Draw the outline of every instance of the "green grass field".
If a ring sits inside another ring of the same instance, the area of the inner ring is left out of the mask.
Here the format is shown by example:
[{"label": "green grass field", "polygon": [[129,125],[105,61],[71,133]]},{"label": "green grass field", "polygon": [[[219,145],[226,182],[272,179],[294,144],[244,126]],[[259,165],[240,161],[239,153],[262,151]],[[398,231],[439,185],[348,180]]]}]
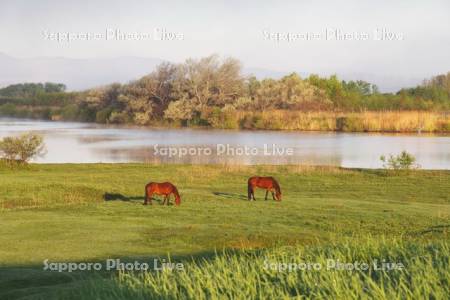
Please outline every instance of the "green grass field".
[{"label": "green grass field", "polygon": [[[59,165],[33,165],[19,169],[0,168],[0,299],[37,298],[99,299],[146,298],[191,298],[195,294],[197,299],[243,298],[301,297],[321,298],[334,297],[332,291],[347,291],[350,298],[412,298],[424,293],[438,300],[449,291],[449,287],[450,171],[418,171],[391,173],[381,170],[362,170],[325,167],[277,166],[215,166],[120,164],[63,164]],[[321,260],[333,255],[347,259],[387,257],[404,261],[407,271],[382,275],[375,273],[322,272],[264,273],[259,262],[265,254],[284,260],[312,259]],[[168,257],[174,261],[185,262],[191,272],[164,274],[121,274],[102,272],[85,272],[63,273],[43,271],[43,261],[64,262],[101,262],[108,258],[119,258],[126,261]],[[145,183],[151,181],[170,181],[177,185],[182,198],[182,206],[142,206]],[[257,202],[246,201],[246,179],[253,175],[269,175],[278,179],[282,187],[283,202],[264,201],[264,191],[257,191]],[[420,277],[425,280],[423,284],[416,284]],[[417,262],[413,257],[426,257]],[[430,268],[437,268],[432,272],[424,272]],[[219,278],[211,282],[211,276]]]}]

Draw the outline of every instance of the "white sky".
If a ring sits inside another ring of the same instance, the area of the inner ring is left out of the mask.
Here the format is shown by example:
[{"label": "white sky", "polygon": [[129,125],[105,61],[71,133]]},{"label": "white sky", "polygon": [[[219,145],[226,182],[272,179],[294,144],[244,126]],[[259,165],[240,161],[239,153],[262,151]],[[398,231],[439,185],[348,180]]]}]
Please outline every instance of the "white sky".
[{"label": "white sky", "polygon": [[[248,67],[266,68],[277,71],[320,72],[340,72],[424,78],[450,70],[450,1],[384,1],[244,1],[206,1],[92,1],[46,1],[0,0],[0,52],[17,57],[56,56],[76,58],[97,58],[123,56],[153,57],[178,62],[190,57],[200,57],[215,53],[237,57]],[[327,28],[335,28],[348,32],[372,32],[377,28],[385,28],[392,32],[402,34],[405,39],[400,41],[311,41],[279,42],[264,40],[263,29],[271,32],[314,33],[323,33]],[[106,28],[118,29],[125,32],[153,33],[155,28],[164,28],[172,32],[183,33],[183,41],[119,41],[113,40],[65,42],[48,41],[44,38],[43,31],[58,32],[105,32]]]}]

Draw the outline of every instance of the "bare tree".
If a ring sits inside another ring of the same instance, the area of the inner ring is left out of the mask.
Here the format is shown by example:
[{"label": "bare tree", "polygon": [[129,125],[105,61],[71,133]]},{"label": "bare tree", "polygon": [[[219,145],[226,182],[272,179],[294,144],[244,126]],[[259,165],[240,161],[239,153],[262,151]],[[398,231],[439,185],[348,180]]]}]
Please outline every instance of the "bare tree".
[{"label": "bare tree", "polygon": [[243,79],[241,75],[241,64],[236,60],[231,58],[225,59],[222,63],[219,59],[217,55],[213,55],[199,60],[189,59],[183,64],[178,66],[176,89],[176,95],[180,98],[188,99],[193,102],[198,110],[202,110],[207,106],[222,105],[232,102],[238,98],[243,89]]}]

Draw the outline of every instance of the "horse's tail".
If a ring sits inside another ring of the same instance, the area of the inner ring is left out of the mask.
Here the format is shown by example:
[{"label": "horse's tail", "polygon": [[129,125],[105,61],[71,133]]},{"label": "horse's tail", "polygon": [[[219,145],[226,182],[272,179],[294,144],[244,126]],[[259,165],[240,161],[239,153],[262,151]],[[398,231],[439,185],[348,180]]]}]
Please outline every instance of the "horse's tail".
[{"label": "horse's tail", "polygon": [[145,190],[145,198],[144,200],[146,204],[149,199],[149,191],[148,193],[149,186],[153,183],[151,182],[147,184],[146,183]]},{"label": "horse's tail", "polygon": [[147,202],[148,196],[148,188],[149,184],[148,183],[145,187],[145,196],[144,201]]},{"label": "horse's tail", "polygon": [[251,182],[252,178],[249,178],[248,181],[248,200],[251,200],[252,193],[253,191],[252,184]]}]

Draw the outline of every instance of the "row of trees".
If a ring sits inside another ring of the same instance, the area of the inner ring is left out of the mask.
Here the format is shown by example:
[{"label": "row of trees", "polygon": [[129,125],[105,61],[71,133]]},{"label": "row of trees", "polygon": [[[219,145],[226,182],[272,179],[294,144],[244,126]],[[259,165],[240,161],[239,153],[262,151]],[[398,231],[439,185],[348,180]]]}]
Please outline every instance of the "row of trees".
[{"label": "row of trees", "polygon": [[10,85],[4,88],[0,89],[0,95],[6,97],[14,97],[23,98],[32,97],[36,96],[40,94],[51,93],[58,93],[66,91],[66,87],[64,84],[47,82],[48,83],[25,83]]},{"label": "row of trees", "polygon": [[[163,63],[154,71],[138,80],[123,85],[113,84],[76,93],[64,93],[65,86],[57,84],[28,84],[11,86],[0,91],[0,96],[31,96],[34,92],[34,106],[55,106],[43,114],[55,115],[68,120],[95,121],[101,123],[130,123],[145,125],[155,122],[177,122],[210,125],[222,121],[224,115],[234,114],[238,111],[291,110],[331,110],[346,111],[369,110],[433,109],[441,110],[450,108],[450,73],[432,78],[416,88],[404,89],[395,94],[381,94],[375,85],[362,81],[342,81],[337,76],[323,77],[312,75],[303,79],[296,72],[279,79],[268,79],[259,80],[254,77],[246,77],[242,75],[240,62],[232,58],[221,59],[214,55],[197,60],[189,59],[180,64]],[[48,99],[60,99],[59,108],[56,102]],[[41,101],[35,101],[41,97]]]},{"label": "row of trees", "polygon": [[98,122],[131,122],[143,125],[150,123],[153,119],[190,120],[196,117],[203,116],[215,108],[223,108],[227,105],[236,105],[238,98],[244,96],[245,80],[241,75],[241,67],[239,62],[234,59],[219,60],[216,55],[198,60],[188,60],[183,64],[162,63],[154,72],[138,80],[125,85],[113,84],[108,86],[90,90],[80,94],[78,98],[78,104],[85,109],[97,111],[96,118]]}]

